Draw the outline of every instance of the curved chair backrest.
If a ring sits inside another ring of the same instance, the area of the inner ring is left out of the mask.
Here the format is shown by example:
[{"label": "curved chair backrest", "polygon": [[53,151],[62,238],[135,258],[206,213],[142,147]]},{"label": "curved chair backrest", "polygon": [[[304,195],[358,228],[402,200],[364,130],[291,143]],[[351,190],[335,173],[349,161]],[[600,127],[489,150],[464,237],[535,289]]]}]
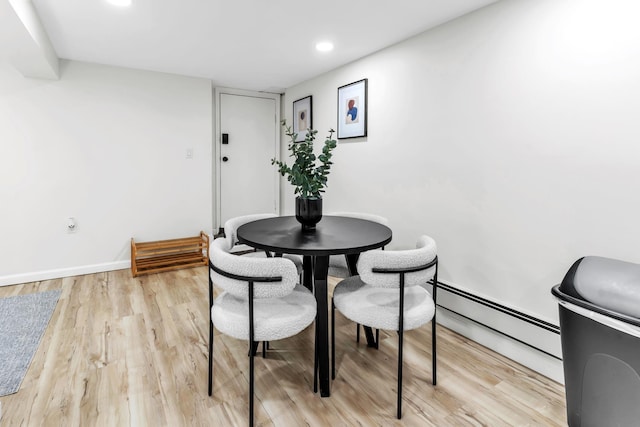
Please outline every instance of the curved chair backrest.
[{"label": "curved chair backrest", "polygon": [[250,222],[262,219],[276,217],[278,216],[276,214],[268,213],[263,213],[259,214],[253,214],[235,217],[230,219],[225,222],[224,227],[225,236],[228,245],[228,249],[231,250],[238,241],[237,236],[237,230],[240,226]]},{"label": "curved chair backrest", "polygon": [[299,276],[296,266],[291,260],[284,258],[264,258],[242,257],[234,255],[228,252],[227,239],[221,237],[214,240],[210,247],[210,260],[216,268],[232,275],[238,276],[238,279],[228,277],[211,270],[211,278],[214,283],[231,294],[244,299],[248,299],[248,282],[251,278],[282,277],[282,281],[271,282],[255,286],[254,293],[254,298],[274,298],[286,296],[292,292],[298,282]]},{"label": "curved chair backrest", "polygon": [[328,215],[337,216],[341,216],[355,218],[363,219],[386,225],[388,226],[389,222],[387,218],[374,214],[367,213],[353,212],[332,212],[327,214]]},{"label": "curved chair backrest", "polygon": [[[437,255],[437,247],[435,241],[427,235],[423,235],[417,240],[416,249],[392,251],[387,251],[377,250],[364,252],[360,255],[357,266],[360,277],[364,282],[370,285],[380,287],[399,287],[399,281],[398,275],[391,275],[374,271],[374,269],[410,269],[424,266],[435,260]],[[433,278],[436,270],[435,265],[429,268],[405,274],[405,287],[423,285]]]}]

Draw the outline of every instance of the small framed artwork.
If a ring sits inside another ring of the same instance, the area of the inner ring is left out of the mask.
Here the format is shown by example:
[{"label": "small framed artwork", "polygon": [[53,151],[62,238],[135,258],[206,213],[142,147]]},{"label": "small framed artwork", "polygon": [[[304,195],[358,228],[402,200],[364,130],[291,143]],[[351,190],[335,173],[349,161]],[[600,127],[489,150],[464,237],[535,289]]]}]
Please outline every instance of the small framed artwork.
[{"label": "small framed artwork", "polygon": [[293,102],[293,132],[297,134],[296,142],[300,142],[305,140],[308,130],[313,128],[312,117],[312,96],[308,96]]},{"label": "small framed artwork", "polygon": [[340,139],[354,138],[367,136],[367,85],[368,79],[363,79],[338,88],[338,125],[337,138]]}]

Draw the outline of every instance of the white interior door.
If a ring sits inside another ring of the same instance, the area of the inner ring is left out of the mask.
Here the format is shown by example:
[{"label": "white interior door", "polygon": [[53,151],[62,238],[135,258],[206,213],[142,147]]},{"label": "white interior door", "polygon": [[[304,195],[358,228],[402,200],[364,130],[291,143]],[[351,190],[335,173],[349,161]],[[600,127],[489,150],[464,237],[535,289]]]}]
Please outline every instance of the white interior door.
[{"label": "white interior door", "polygon": [[271,158],[279,158],[279,96],[274,94],[228,93],[219,91],[219,123],[217,135],[218,194],[216,199],[218,208],[218,228],[222,226],[227,219],[237,216],[255,213],[279,213],[279,178],[276,167],[271,164]]}]

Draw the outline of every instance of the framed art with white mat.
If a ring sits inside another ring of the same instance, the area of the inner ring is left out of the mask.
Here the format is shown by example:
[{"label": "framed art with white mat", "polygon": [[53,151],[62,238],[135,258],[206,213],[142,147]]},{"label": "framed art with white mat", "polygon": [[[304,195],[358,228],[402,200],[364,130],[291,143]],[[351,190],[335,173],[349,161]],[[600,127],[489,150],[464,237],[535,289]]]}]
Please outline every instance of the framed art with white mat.
[{"label": "framed art with white mat", "polygon": [[337,135],[338,139],[343,139],[363,137],[367,136],[367,91],[368,79],[363,79],[338,88],[338,126]]}]

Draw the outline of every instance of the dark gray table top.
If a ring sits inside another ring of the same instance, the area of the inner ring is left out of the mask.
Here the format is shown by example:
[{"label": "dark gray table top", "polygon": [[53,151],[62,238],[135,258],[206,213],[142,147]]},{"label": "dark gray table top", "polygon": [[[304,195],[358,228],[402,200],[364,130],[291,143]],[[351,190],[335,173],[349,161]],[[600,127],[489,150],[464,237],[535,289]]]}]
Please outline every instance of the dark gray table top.
[{"label": "dark gray table top", "polygon": [[315,256],[320,256],[340,254],[353,254],[381,247],[390,242],[392,238],[392,233],[390,227],[374,222],[356,218],[326,215],[322,217],[321,221],[317,224],[315,232],[302,232],[301,225],[294,216],[284,216],[254,221],[240,226],[237,231],[238,242],[260,249],[276,252]]}]

